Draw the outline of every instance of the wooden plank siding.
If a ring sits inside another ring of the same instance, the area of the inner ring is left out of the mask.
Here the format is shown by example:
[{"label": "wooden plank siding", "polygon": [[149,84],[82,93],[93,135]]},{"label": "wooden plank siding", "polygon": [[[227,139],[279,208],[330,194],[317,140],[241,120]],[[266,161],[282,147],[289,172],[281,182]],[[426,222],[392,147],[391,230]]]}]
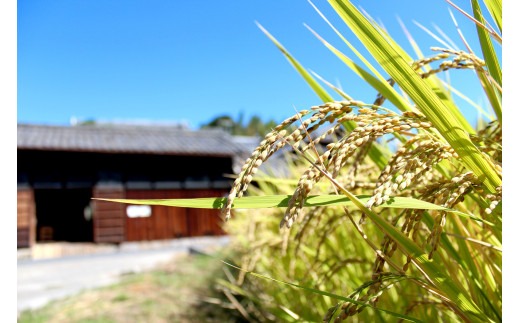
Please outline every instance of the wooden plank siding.
[{"label": "wooden plank siding", "polygon": [[[151,217],[133,218],[126,217],[126,241],[158,240],[207,235],[222,235],[226,233],[221,229],[219,213],[219,210],[194,209],[160,206],[152,206],[152,213]],[[180,198],[209,197],[222,196],[228,190],[214,190],[210,189],[194,190],[139,190],[134,189],[126,191],[126,198],[131,199],[157,199]]]},{"label": "wooden plank siding", "polygon": [[[94,242],[103,243],[120,243],[125,241],[125,207],[123,204],[97,200],[93,200],[92,207],[94,231]],[[99,187],[93,189],[93,198],[125,198],[125,192],[123,188],[105,188]]]},{"label": "wooden plank siding", "polygon": [[[187,209],[190,237],[191,236],[220,235],[226,234],[225,233],[222,228],[221,222],[220,211],[212,209]],[[185,191],[185,198],[214,197],[220,197],[229,191],[225,190],[204,189],[202,190]]]},{"label": "wooden plank siding", "polygon": [[30,188],[19,188],[17,191],[17,248],[24,248],[31,247],[35,243],[36,237],[36,214],[34,196],[34,191]]},{"label": "wooden plank siding", "polygon": [[[155,240],[170,239],[181,237],[185,237],[189,236],[186,215],[186,210],[182,208],[176,208],[161,206],[151,206],[152,210],[152,216],[144,218],[126,218],[126,223],[127,241]],[[128,190],[126,196],[130,199],[155,199],[178,198],[183,198],[182,190]]]}]

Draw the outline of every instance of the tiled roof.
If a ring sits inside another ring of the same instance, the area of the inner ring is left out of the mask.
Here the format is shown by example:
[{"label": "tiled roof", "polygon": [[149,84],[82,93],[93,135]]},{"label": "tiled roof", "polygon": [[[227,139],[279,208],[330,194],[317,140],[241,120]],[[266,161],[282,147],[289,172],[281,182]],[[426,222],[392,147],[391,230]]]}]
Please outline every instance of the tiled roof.
[{"label": "tiled roof", "polygon": [[194,131],[172,126],[152,126],[108,124],[94,125],[60,126],[18,124],[17,131],[17,143],[18,149],[50,150],[61,151],[75,151],[117,153],[173,154],[188,155],[234,156],[242,150],[241,145],[234,143],[231,135],[221,130],[215,129]]}]

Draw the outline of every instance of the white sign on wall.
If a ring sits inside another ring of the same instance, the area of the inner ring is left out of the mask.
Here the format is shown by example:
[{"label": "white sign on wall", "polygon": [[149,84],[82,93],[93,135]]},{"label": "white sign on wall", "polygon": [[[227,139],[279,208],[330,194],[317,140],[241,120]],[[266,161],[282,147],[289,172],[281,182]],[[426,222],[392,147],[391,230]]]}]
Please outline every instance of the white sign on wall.
[{"label": "white sign on wall", "polygon": [[131,218],[146,217],[150,217],[152,214],[152,210],[150,206],[146,205],[129,205],[131,206],[127,206],[126,211],[128,217]]}]

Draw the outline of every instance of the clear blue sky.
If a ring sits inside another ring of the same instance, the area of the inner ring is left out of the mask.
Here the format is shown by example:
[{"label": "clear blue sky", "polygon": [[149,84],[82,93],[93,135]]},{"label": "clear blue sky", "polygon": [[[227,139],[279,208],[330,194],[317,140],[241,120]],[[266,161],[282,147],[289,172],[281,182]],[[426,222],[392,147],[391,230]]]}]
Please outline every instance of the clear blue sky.
[{"label": "clear blue sky", "polygon": [[[304,22],[350,56],[354,57],[306,0],[192,1],[156,0],[152,1],[118,0],[105,1],[35,0],[19,0],[17,9],[18,25],[18,71],[17,118],[19,123],[68,124],[73,116],[81,120],[117,121],[147,120],[165,122],[186,121],[193,129],[219,115],[226,114],[236,117],[242,112],[246,118],[254,114],[280,121],[294,113],[294,109],[304,109],[321,102],[254,22],[257,21],[279,40],[303,65],[333,83],[338,84],[353,97],[368,102],[373,100],[375,93],[351,72],[304,27]],[[412,22],[417,21],[434,32],[437,24],[460,48],[464,48],[448,13],[449,5],[443,0],[420,1],[404,0],[380,0],[376,1],[354,1],[385,26],[412,53],[398,22],[398,15],[420,44],[424,53],[429,54],[429,46],[443,46]],[[316,0],[314,4],[355,44],[359,45],[326,1]],[[452,10],[470,43],[475,44],[475,27],[459,13]],[[462,75],[475,79],[469,71],[461,71],[449,74],[454,81]],[[484,98],[481,91],[474,91],[472,99],[478,102]],[[469,1],[454,1],[469,12]],[[463,83],[477,89],[477,83]]]}]

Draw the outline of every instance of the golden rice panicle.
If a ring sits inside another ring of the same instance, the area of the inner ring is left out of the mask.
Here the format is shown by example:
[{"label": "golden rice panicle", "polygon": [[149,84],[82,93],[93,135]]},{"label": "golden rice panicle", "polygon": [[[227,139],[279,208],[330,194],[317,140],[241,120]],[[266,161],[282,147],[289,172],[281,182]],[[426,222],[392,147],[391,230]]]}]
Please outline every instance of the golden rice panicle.
[{"label": "golden rice panicle", "polygon": [[[342,115],[352,111],[351,105],[356,106],[361,103],[357,101],[338,101],[326,103],[322,105],[313,107],[309,110],[302,110],[275,127],[271,132],[266,135],[264,139],[245,162],[241,170],[233,184],[228,196],[226,204],[222,210],[226,221],[230,218],[234,199],[242,197],[252,180],[258,169],[266,160],[289,142],[294,145],[298,145],[303,140],[304,136],[313,132],[326,122],[333,122]],[[301,125],[287,135],[288,130],[294,123],[300,121]],[[309,119],[303,120],[306,115],[310,115]]]},{"label": "golden rice panicle", "polygon": [[[395,275],[388,273],[381,273],[370,281],[365,283],[355,291],[347,297],[356,301],[363,303],[363,305],[353,304],[355,303],[346,302],[341,305],[340,311],[336,318],[334,319],[334,323],[339,323],[345,320],[349,317],[353,316],[361,312],[365,309],[366,305],[376,306],[380,296],[382,295],[384,289],[388,287],[388,285],[383,283],[386,278]],[[363,291],[365,293],[361,295]]]},{"label": "golden rice panicle", "polygon": [[[296,189],[288,204],[284,217],[280,223],[280,228],[285,227],[290,228],[301,212],[306,198],[314,186],[322,177],[321,172],[314,167],[316,166],[312,166],[301,176]],[[308,135],[311,129],[313,131],[317,128],[316,125],[320,125],[327,121],[333,123],[335,120],[337,124],[346,120],[355,120],[357,119],[349,114],[352,110],[352,106],[358,107],[368,105],[359,101],[341,101],[339,102],[327,103],[321,106],[313,107],[313,110],[317,110],[320,114],[316,114],[310,119],[312,122],[317,121],[319,122],[307,130]],[[317,165],[323,165],[330,164],[328,161],[331,156],[332,149],[334,149],[335,145],[330,145],[324,153],[318,157]],[[303,149],[308,149],[313,144],[324,137],[323,134]],[[371,109],[364,109],[366,114],[372,114],[376,112]],[[326,135],[337,129],[338,126],[334,126],[333,129],[325,133]],[[364,143],[358,142],[360,145]],[[353,146],[354,149],[358,146]],[[352,150],[350,154],[355,150]]]},{"label": "golden rice panicle", "polygon": [[349,135],[343,138],[334,145],[330,147],[331,157],[329,164],[331,166],[329,170],[334,178],[337,177],[341,169],[345,166],[347,159],[351,157],[355,151],[382,136],[390,133],[407,131],[412,128],[408,124],[402,123],[400,117],[396,114],[392,112],[383,114],[374,109],[362,108],[358,108],[359,113],[355,116],[344,117],[345,120],[355,121],[358,125]]},{"label": "golden rice panicle", "polygon": [[432,63],[433,62],[445,59],[451,56],[450,55],[449,53],[440,53],[438,54],[430,57],[426,57],[418,60],[412,63],[411,67],[416,70],[418,70]]},{"label": "golden rice panicle", "polygon": [[222,212],[227,222],[231,216],[231,210],[235,198],[240,198],[247,189],[258,169],[271,155],[281,148],[282,148],[285,143],[284,139],[287,132],[286,128],[290,127],[295,122],[301,119],[301,117],[309,113],[309,110],[302,110],[293,116],[285,120],[280,124],[275,127],[272,131],[267,134],[243,165],[241,171],[234,182],[228,195],[226,205],[223,207]]},{"label": "golden rice panicle", "polygon": [[[391,196],[399,191],[402,191],[430,171],[434,165],[445,159],[455,157],[456,154],[451,147],[445,144],[424,138],[418,137],[412,140],[395,154],[387,167],[382,172],[372,196],[365,206],[369,207],[378,206],[387,201]],[[418,145],[413,149],[411,143]]]},{"label": "golden rice panicle", "polygon": [[[464,196],[472,191],[475,186],[478,186],[478,180],[472,172],[468,172],[457,176],[453,177],[448,185],[445,185],[442,190],[435,193],[437,202],[438,201],[441,206],[448,208],[452,208],[463,200]],[[447,212],[441,211],[436,215],[434,225],[426,241],[431,244],[431,250],[429,254],[429,259],[433,258],[433,253],[437,250],[440,237],[446,222],[446,218]]]},{"label": "golden rice panicle", "polygon": [[[308,139],[309,142],[300,149],[302,153],[315,146],[325,138],[338,131],[342,127],[341,123],[336,122],[341,116],[347,114],[352,111],[351,104],[357,104],[357,101],[339,101],[335,102],[325,103],[324,105],[313,107],[314,112],[311,117],[305,120],[300,120],[300,126],[289,135],[287,136],[287,140],[291,141],[293,146],[297,146],[303,143],[304,139]],[[333,126],[321,134],[312,139],[311,134],[328,122]]]},{"label": "golden rice panicle", "polygon": [[[447,71],[451,69],[476,69],[474,70],[484,71],[485,61],[476,56],[475,54],[462,51],[458,51],[444,48],[432,47],[431,50],[436,51],[441,51],[441,53],[429,58],[425,58],[417,61],[412,64],[412,67],[418,70],[426,65],[436,61],[443,60],[437,68],[430,69],[425,72],[418,72],[422,78],[426,78],[432,75]],[[446,59],[452,57],[451,61]]]},{"label": "golden rice panicle", "polygon": [[[305,171],[303,175],[299,179],[297,187],[295,191],[288,202],[288,206],[286,210],[283,218],[280,223],[280,228],[286,227],[287,228],[291,228],[291,227],[300,214],[304,205],[305,200],[312,189],[315,183],[317,183],[322,176],[322,174],[313,166]],[[327,151],[326,153],[320,156],[320,161],[323,162],[327,155]]]},{"label": "golden rice panicle", "polygon": [[477,134],[469,136],[473,143],[478,147],[480,151],[484,152],[491,157],[491,161],[495,166],[498,170],[501,175],[502,171],[501,169],[502,157],[502,128],[500,125],[500,123],[495,120],[487,125],[484,129],[479,130]]},{"label": "golden rice panicle", "polygon": [[[422,78],[427,78],[432,75],[446,71],[450,69],[471,69],[475,68],[482,69],[485,65],[484,61],[473,54],[466,53],[462,51],[455,51],[447,49],[435,47],[431,47],[432,51],[441,51],[441,53],[433,56],[420,59],[412,63],[411,66]],[[425,73],[422,69],[434,62],[445,60],[451,56],[455,56],[455,58],[451,61],[442,62],[438,68],[429,68]],[[382,106],[386,99],[381,93],[378,93],[373,104],[375,106]],[[389,85],[393,87],[395,84],[395,80],[391,78],[386,80]]]},{"label": "golden rice panicle", "polygon": [[489,194],[485,197],[491,201],[489,205],[485,210],[484,212],[487,214],[491,214],[499,203],[502,201],[502,186],[500,186],[496,188],[496,194]]},{"label": "golden rice panicle", "polygon": [[[384,273],[384,266],[386,262],[385,258],[391,258],[397,249],[398,247],[397,243],[389,236],[385,234],[383,241],[381,245],[381,253],[378,253],[374,262],[371,280],[376,282]],[[370,286],[367,295],[372,295],[373,298],[372,301],[375,304],[378,300],[379,296],[381,293],[381,283],[375,283]],[[398,216],[393,219],[392,225],[396,228],[400,217]]]},{"label": "golden rice panicle", "polygon": [[[377,112],[377,107],[371,108],[365,108],[366,104],[356,101],[349,101],[350,104],[357,104],[358,108],[358,115],[348,113],[337,120],[339,123],[347,120],[356,122],[358,126],[354,130],[334,144],[327,145],[327,151],[319,157],[317,164],[324,167],[324,171],[330,172],[332,178],[336,178],[347,163],[347,160],[357,151],[374,140],[387,134],[404,132],[408,134],[408,131],[413,128],[418,128],[425,129],[431,127],[430,123],[424,120],[422,116],[412,112],[404,113],[400,116],[393,112],[381,113]],[[301,176],[297,187],[293,195],[289,201],[287,210],[279,226],[290,228],[303,209],[304,202],[314,185],[324,176],[313,165]],[[330,109],[329,105],[322,109]]]},{"label": "golden rice panicle", "polygon": [[[342,130],[342,124],[340,123],[334,123],[331,128],[330,128],[310,141],[308,144],[301,148],[301,152],[303,153],[310,149],[312,149],[315,147],[326,138],[332,135],[334,135],[338,133],[338,131]],[[297,137],[300,139],[300,143],[304,136],[304,134],[300,134],[298,135],[302,137]],[[310,130],[314,131],[317,126],[319,125],[314,125]]]},{"label": "golden rice panicle", "polygon": [[[353,316],[357,314],[359,309],[357,304],[352,303],[348,302],[346,302],[342,304],[340,314],[334,319],[334,323],[339,323],[347,319],[348,317]],[[366,295],[361,296],[362,288],[365,286],[361,286],[363,287],[357,290],[348,297],[356,301],[363,302],[367,302],[368,300],[368,295],[364,294]]]},{"label": "golden rice panicle", "polygon": [[[296,189],[288,203],[284,217],[280,223],[280,228],[286,227],[290,228],[301,212],[303,208],[305,200],[315,184],[323,177],[322,173],[312,165],[306,170],[300,178]],[[358,101],[343,101],[329,104],[314,108],[323,114],[320,114],[321,120],[330,120],[331,116],[339,123],[348,120],[356,120],[356,118],[348,113],[352,111],[351,105],[356,106],[362,106],[366,104]],[[316,164],[320,167],[322,165],[326,168],[322,170],[327,172],[326,165],[330,164],[329,157],[332,161],[332,152],[338,143],[329,145],[324,153],[318,157]],[[341,139],[340,142],[352,140],[352,135]],[[346,154],[350,155],[358,146],[350,146],[354,149]],[[334,112],[327,117],[324,113]],[[367,113],[373,113],[371,109],[367,109]],[[307,147],[311,146],[314,143],[310,143]],[[332,174],[333,177],[338,174]]]},{"label": "golden rice panicle", "polygon": [[[382,204],[389,200],[390,196],[399,191],[403,191],[413,183],[429,172],[434,164],[445,158],[451,157],[454,153],[450,147],[433,141],[422,135],[415,135],[397,150],[381,173],[378,179],[374,190],[372,196],[366,204],[366,208],[371,208]],[[392,131],[409,133],[408,130],[412,129],[427,129],[431,127],[431,122],[425,121],[424,117],[414,112],[405,112],[398,118],[395,117],[391,119],[393,126],[390,130],[385,130],[386,134]],[[362,215],[359,222],[361,225],[365,220],[365,215]]]},{"label": "golden rice panicle", "polygon": [[[397,249],[397,245],[394,240],[389,237],[389,236],[385,234],[383,241],[381,245],[381,253],[385,255],[385,256],[389,258],[393,256],[393,255]],[[378,253],[374,262],[372,278],[374,280],[383,272],[383,268],[385,263],[385,258]],[[396,227],[400,217],[395,217],[395,218],[392,224],[395,228]]]}]

